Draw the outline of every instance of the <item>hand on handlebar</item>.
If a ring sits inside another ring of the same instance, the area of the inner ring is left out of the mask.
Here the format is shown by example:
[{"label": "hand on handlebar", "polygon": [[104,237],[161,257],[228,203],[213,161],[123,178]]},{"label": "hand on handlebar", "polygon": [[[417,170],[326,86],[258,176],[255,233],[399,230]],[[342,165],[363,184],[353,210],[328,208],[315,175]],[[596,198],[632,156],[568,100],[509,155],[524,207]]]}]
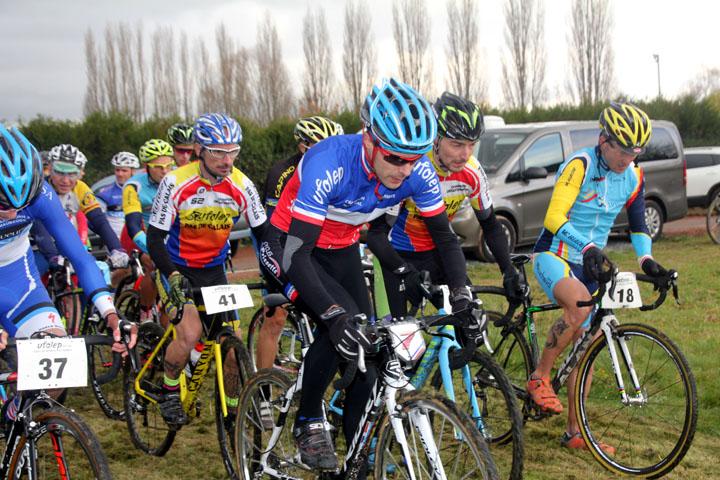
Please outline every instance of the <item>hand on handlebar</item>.
[{"label": "hand on handlebar", "polygon": [[503,287],[510,306],[517,307],[522,303],[524,297],[528,291],[527,285],[523,281],[522,277],[514,267],[510,266],[508,270],[503,273]]},{"label": "hand on handlebar", "polygon": [[611,266],[612,264],[605,254],[596,246],[591,244],[583,250],[583,274],[586,280],[596,280],[602,284],[606,283],[611,280],[612,274],[612,269],[605,270],[604,265]]},{"label": "hand on handlebar", "polygon": [[411,264],[406,264],[395,270],[394,273],[401,278],[407,300],[414,306],[420,305],[423,299],[431,297],[430,288],[431,284],[429,272],[425,270],[419,271]]},{"label": "hand on handlebar", "polygon": [[[137,326],[133,323],[125,320],[121,320],[117,312],[111,311],[105,315],[106,326],[112,331],[114,342],[112,349],[115,352],[120,352],[125,357],[128,353],[128,349],[133,348],[136,342],[137,336]],[[122,339],[124,335],[126,339]]]},{"label": "hand on handlebar", "polygon": [[358,351],[360,347],[367,352],[370,348],[372,344],[366,335],[358,329],[353,316],[344,311],[344,309],[337,307],[338,313],[327,319],[329,327],[330,338],[335,348],[342,357],[351,361],[358,359]]}]

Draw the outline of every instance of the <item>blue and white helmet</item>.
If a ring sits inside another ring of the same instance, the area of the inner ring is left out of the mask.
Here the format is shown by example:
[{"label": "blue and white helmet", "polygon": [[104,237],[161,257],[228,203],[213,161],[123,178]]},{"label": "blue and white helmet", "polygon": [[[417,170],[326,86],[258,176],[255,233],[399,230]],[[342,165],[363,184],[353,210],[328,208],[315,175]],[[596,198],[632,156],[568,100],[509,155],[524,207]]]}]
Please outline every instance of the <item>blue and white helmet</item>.
[{"label": "blue and white helmet", "polygon": [[203,145],[208,145],[219,144],[224,145],[238,143],[242,142],[242,133],[241,128],[237,121],[228,115],[216,113],[202,114],[196,122],[193,131],[195,141]]},{"label": "blue and white helmet", "polygon": [[7,209],[22,209],[31,203],[41,192],[44,182],[42,163],[35,147],[17,130],[13,127],[9,130],[0,122],[0,207]]},{"label": "blue and white helmet", "polygon": [[389,80],[385,79],[380,87],[374,86],[371,94],[367,96],[364,104],[361,110],[360,117],[371,134],[376,138],[389,150],[397,152],[413,154],[424,153],[430,150],[437,133],[437,123],[430,105],[417,91],[393,78]]}]

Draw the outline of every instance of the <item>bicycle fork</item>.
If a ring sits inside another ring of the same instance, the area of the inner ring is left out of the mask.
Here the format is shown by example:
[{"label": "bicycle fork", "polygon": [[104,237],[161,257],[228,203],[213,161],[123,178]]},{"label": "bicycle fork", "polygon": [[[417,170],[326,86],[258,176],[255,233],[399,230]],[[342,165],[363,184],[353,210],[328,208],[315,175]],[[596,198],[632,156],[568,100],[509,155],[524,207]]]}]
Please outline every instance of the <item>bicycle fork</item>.
[{"label": "bicycle fork", "polygon": [[[616,380],[622,403],[627,406],[637,405],[641,406],[647,403],[647,398],[643,393],[626,340],[622,335],[617,334],[616,327],[620,324],[612,314],[604,317],[600,327],[606,339],[609,354]],[[620,346],[620,354],[627,369],[632,383],[635,395],[633,396],[628,395],[626,391],[615,342]]]}]

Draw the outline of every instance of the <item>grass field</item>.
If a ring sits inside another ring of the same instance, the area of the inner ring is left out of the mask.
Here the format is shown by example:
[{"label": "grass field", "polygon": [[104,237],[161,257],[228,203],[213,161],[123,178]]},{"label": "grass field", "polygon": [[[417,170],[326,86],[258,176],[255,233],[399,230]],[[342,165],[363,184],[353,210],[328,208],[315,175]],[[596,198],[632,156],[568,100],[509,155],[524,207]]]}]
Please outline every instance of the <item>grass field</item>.
[{"label": "grass field", "polygon": [[[628,310],[618,313],[619,321],[647,323],[659,329],[671,338],[685,355],[693,371],[699,394],[699,414],[697,430],[692,446],[683,461],[665,478],[700,479],[718,478],[720,469],[720,384],[714,375],[720,367],[720,357],[718,353],[720,334],[720,247],[711,243],[707,236],[697,237],[682,236],[661,240],[654,247],[654,256],[662,265],[679,271],[681,306],[669,300],[658,310],[650,312]],[[171,449],[165,457],[149,457],[134,448],[130,441],[125,423],[108,420],[101,412],[89,389],[74,390],[68,398],[67,405],[77,411],[96,431],[110,460],[113,473],[116,479],[152,479],[225,478],[225,472],[220,459],[213,414],[212,385],[207,383],[201,396],[204,404],[200,418],[179,432]],[[613,476],[599,465],[588,452],[567,451],[558,446],[565,424],[564,416],[557,416],[539,423],[528,423],[525,432],[525,479],[603,479]],[[470,275],[476,283],[491,284],[498,282],[499,275],[496,266],[478,265],[470,268]],[[609,252],[609,256],[625,270],[639,271],[631,248]],[[540,345],[555,318],[554,314],[536,315]],[[545,301],[544,295],[531,275],[531,289],[535,302]],[[560,394],[561,401],[567,406],[564,389]],[[643,441],[642,432],[637,432],[638,441]],[[247,320],[253,312],[246,310]],[[651,292],[645,290],[645,295],[650,298]]]}]

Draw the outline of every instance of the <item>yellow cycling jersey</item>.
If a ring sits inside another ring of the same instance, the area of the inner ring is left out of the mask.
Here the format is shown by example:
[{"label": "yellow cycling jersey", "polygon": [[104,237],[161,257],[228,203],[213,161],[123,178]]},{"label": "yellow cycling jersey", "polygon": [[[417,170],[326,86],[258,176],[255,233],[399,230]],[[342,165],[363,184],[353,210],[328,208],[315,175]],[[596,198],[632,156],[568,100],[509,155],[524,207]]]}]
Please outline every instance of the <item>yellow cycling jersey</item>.
[{"label": "yellow cycling jersey", "polygon": [[77,229],[77,221],[76,216],[79,210],[87,215],[87,213],[100,207],[99,203],[87,184],[80,180],[78,180],[73,190],[63,195],[57,194],[68,217]]}]

